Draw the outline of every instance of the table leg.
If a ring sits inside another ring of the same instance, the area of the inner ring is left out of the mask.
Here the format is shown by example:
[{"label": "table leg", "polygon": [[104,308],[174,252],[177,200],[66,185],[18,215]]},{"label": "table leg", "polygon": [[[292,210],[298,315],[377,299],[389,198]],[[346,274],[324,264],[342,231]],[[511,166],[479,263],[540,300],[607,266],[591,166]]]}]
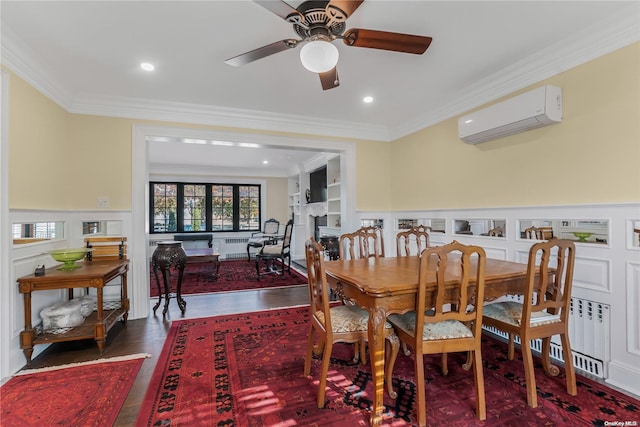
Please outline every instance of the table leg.
[{"label": "table leg", "polygon": [[154,306],[153,309],[154,316],[156,312],[156,311],[160,305],[163,297],[163,292],[161,286],[160,280],[158,274],[158,270],[156,266],[153,266],[153,270],[158,290],[158,300]]},{"label": "table leg", "polygon": [[164,284],[165,296],[165,301],[163,310],[163,314],[164,316],[168,312],[170,296],[170,266],[166,267],[168,268],[163,268],[162,271],[162,275]]},{"label": "table leg", "polygon": [[[35,335],[32,325],[31,318],[31,291],[25,291],[23,295],[24,305],[24,310],[25,328],[20,334],[20,343],[28,365],[31,363],[31,359],[33,351],[33,342]],[[23,291],[21,288],[21,292]]]},{"label": "table leg", "polygon": [[381,307],[370,307],[369,315],[368,332],[371,366],[374,389],[372,413],[371,416],[371,426],[380,426],[382,421],[383,405],[384,380],[385,360],[385,344],[384,329],[386,318],[386,313]]},{"label": "table leg", "polygon": [[186,310],[186,301],[182,298],[181,293],[181,288],[183,276],[184,269],[184,265],[178,267],[178,272],[176,299],[178,305],[183,315]]},{"label": "table leg", "polygon": [[99,287],[96,290],[97,295],[96,312],[96,322],[94,326],[94,334],[95,338],[100,354],[104,353],[105,339],[104,317],[103,313],[104,307],[103,288]]}]

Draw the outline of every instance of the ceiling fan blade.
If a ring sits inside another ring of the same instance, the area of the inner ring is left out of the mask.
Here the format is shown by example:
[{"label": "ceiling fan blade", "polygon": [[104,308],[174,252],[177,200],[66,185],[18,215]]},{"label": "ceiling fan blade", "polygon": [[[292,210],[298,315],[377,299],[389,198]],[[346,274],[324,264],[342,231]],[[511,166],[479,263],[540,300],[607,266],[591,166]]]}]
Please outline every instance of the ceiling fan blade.
[{"label": "ceiling fan blade", "polygon": [[283,1],[279,0],[274,0],[269,1],[261,0],[254,0],[254,2],[265,8],[288,22],[302,25],[302,26],[306,27],[304,16],[300,12]]},{"label": "ceiling fan blade", "polygon": [[364,0],[357,0],[353,1],[349,0],[332,0],[326,5],[325,11],[331,22],[344,22],[348,17],[352,15],[355,10],[362,4]]},{"label": "ceiling fan blade", "polygon": [[344,34],[343,40],[346,45],[360,47],[380,49],[415,54],[420,54],[424,53],[431,43],[432,38],[430,37],[373,30],[355,28],[347,30]]},{"label": "ceiling fan blade", "polygon": [[337,71],[337,67],[334,67],[333,69],[323,73],[318,74],[320,78],[323,90],[326,90],[334,88],[340,85]]},{"label": "ceiling fan blade", "polygon": [[228,59],[224,61],[229,65],[236,66],[241,66],[265,57],[296,47],[299,41],[292,39],[286,39],[250,51]]}]

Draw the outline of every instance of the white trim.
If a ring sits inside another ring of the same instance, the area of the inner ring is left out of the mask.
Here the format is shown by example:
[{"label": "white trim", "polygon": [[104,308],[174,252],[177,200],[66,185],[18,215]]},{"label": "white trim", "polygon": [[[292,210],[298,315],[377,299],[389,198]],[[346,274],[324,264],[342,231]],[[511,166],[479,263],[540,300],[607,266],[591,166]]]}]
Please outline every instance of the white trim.
[{"label": "white trim", "polygon": [[[0,69],[0,254],[11,254],[8,191],[8,135],[9,113],[9,74],[4,70]],[[11,302],[10,293],[4,293],[0,301],[0,379],[10,375],[10,345],[12,341],[11,326],[13,322],[14,313]],[[0,284],[10,286],[10,256],[0,256]]]},{"label": "white trim", "polygon": [[425,128],[511,93],[640,40],[640,27],[637,21],[637,13],[629,13],[629,9],[625,9],[607,22],[601,22],[540,51],[536,54],[462,89],[448,104],[423,112],[394,127],[334,120],[322,120],[317,117],[278,114],[262,111],[228,108],[216,106],[89,94],[74,97],[53,78],[46,73],[48,67],[37,60],[13,32],[3,27],[2,47],[2,63],[35,88],[71,113],[136,119],[232,127],[247,129],[277,131],[315,135],[366,139],[376,141],[391,141]]},{"label": "white trim", "polygon": [[347,197],[344,208],[348,218],[355,218],[355,163],[355,143],[347,141],[334,141],[250,133],[195,129],[177,127],[134,124],[132,128],[132,233],[129,243],[129,252],[132,263],[130,269],[130,290],[131,306],[130,317],[134,319],[149,316],[149,264],[145,261],[150,259],[149,248],[148,218],[149,200],[149,170],[148,161],[149,137],[169,137],[216,140],[257,144],[262,147],[283,148],[304,148],[341,153],[345,159],[346,169],[343,173],[343,183],[346,187]]}]

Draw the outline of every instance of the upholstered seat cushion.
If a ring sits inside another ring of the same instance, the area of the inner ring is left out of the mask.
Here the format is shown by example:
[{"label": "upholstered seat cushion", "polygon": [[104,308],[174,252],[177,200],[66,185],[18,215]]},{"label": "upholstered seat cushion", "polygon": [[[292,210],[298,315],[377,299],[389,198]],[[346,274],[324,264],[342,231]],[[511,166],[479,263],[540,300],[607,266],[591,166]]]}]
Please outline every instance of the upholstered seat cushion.
[{"label": "upholstered seat cushion", "polygon": [[260,247],[264,245],[264,243],[269,239],[262,237],[250,237],[248,241],[248,245],[256,247]]},{"label": "upholstered seat cushion", "polygon": [[263,248],[261,253],[265,255],[278,255],[282,253],[283,247],[283,245],[281,241],[280,243],[272,245],[265,245]]},{"label": "upholstered seat cushion", "polygon": [[[448,320],[432,323],[425,322],[422,340],[424,341],[457,338],[469,338],[473,337],[473,333],[464,323],[454,320]],[[401,315],[390,315],[387,320],[395,327],[404,331],[410,335],[415,335],[416,313],[412,311]]]},{"label": "upholstered seat cushion", "polygon": [[[368,328],[368,312],[360,307],[348,305],[341,305],[330,308],[333,333],[339,333],[359,331],[366,331]],[[324,314],[322,311],[318,311],[314,314],[324,326],[325,322]],[[392,326],[389,322],[385,322],[385,328],[392,328]]]},{"label": "upholstered seat cushion", "polygon": [[[503,302],[495,303],[485,305],[483,309],[483,316],[491,318],[517,327],[521,326],[521,321],[523,308],[523,304],[513,301],[507,301]],[[533,327],[548,324],[560,322],[560,316],[550,314],[545,311],[531,312],[530,325]]]}]

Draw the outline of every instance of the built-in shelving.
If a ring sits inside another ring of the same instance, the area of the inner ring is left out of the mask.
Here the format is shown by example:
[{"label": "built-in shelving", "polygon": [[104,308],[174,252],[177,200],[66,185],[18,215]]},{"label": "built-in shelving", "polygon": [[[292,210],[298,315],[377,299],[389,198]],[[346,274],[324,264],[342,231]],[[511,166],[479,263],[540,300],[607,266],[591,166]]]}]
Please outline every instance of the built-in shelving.
[{"label": "built-in shelving", "polygon": [[341,234],[342,212],[342,197],[343,187],[341,184],[341,173],[340,156],[336,156],[328,160],[327,167],[327,228],[331,230],[333,234]]}]

